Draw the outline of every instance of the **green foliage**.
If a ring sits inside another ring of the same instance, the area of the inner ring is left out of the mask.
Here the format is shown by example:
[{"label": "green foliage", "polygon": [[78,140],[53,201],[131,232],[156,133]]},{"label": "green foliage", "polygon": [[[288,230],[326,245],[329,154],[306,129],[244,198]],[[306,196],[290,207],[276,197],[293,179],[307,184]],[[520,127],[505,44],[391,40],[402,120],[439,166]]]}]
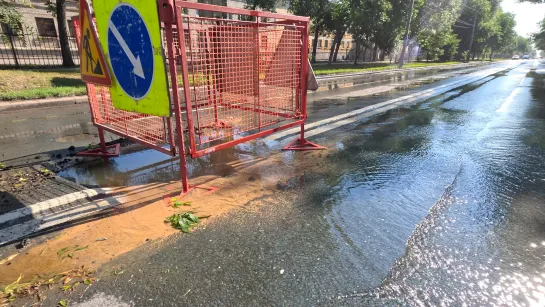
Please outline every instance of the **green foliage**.
[{"label": "green foliage", "polygon": [[545,50],[545,16],[544,18],[538,25],[538,32],[537,32],[532,35],[532,39],[536,48],[538,49]]},{"label": "green foliage", "polygon": [[245,0],[245,7],[246,9],[255,10],[261,10],[266,11],[275,12],[275,7],[276,1],[272,0]]},{"label": "green foliage", "polygon": [[531,51],[531,45],[530,39],[526,38],[527,37],[518,36],[517,39],[516,51],[522,54],[527,53]]},{"label": "green foliage", "polygon": [[[23,14],[19,12],[13,4],[22,4],[31,7],[30,0],[0,0],[0,22],[6,25],[10,30],[14,34],[22,32],[29,33],[32,31],[32,28],[25,24]],[[5,35],[0,35],[0,38],[5,41],[6,39]],[[25,47],[27,42],[24,40],[22,42]]]},{"label": "green foliage", "polygon": [[163,221],[166,223],[170,223],[173,228],[178,229],[185,233],[188,233],[192,227],[195,227],[201,221],[196,216],[189,212],[187,212],[180,214],[178,213],[168,217]]},{"label": "green foliage", "polygon": [[315,42],[312,48],[311,62],[315,62],[317,37],[321,34],[326,34],[331,27],[327,25],[332,19],[331,15],[332,13],[332,3],[327,0],[291,0],[288,10],[295,15],[306,16],[310,16],[311,20],[311,31],[315,39]]}]

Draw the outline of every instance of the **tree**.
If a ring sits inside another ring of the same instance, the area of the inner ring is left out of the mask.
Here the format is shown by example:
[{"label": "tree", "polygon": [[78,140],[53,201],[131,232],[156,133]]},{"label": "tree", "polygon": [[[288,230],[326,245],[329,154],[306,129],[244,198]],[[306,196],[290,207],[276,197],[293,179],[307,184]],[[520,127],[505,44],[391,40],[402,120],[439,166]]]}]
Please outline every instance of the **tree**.
[{"label": "tree", "polygon": [[383,22],[381,27],[375,28],[373,40],[375,43],[375,48],[373,56],[373,60],[377,58],[377,50],[379,47],[382,51],[380,56],[380,60],[384,60],[385,54],[390,53],[401,39],[404,27],[409,14],[410,5],[408,1],[398,0],[390,0],[390,6],[386,13],[387,18]]},{"label": "tree", "polygon": [[348,30],[352,35],[355,42],[355,57],[354,64],[356,64],[362,51],[364,52],[364,58],[368,48],[373,44],[377,47],[375,40],[377,37],[376,33],[383,27],[388,18],[388,11],[391,10],[391,5],[389,1],[385,0],[353,0],[350,5],[350,10]]},{"label": "tree", "polygon": [[53,3],[51,0],[46,1],[46,6],[48,7],[48,11],[52,13],[53,17],[57,17],[57,21],[59,36],[59,40],[61,49],[62,61],[62,65],[68,67],[75,66],[72,56],[68,38],[68,30],[66,18],[66,0],[57,0]]},{"label": "tree", "polygon": [[415,19],[411,24],[410,37],[420,45],[422,50],[426,51],[428,60],[449,60],[457,53],[459,40],[453,32],[452,28],[457,21],[458,14],[461,4],[460,0],[451,1],[433,0],[422,0],[415,3],[415,7],[418,11],[415,15]]},{"label": "tree", "polygon": [[489,53],[490,61],[495,53],[498,52],[506,53],[510,51],[515,42],[516,33],[514,29],[516,23],[514,15],[510,13],[506,13],[499,9],[496,13],[493,20],[496,25],[495,30],[490,37],[488,41]]},{"label": "tree", "polygon": [[[458,58],[462,58],[461,53],[469,51],[473,58],[482,51],[486,41],[489,38],[491,29],[487,23],[492,17],[492,8],[496,6],[489,0],[469,0],[464,5],[458,20],[460,20],[453,29],[460,40],[458,54]],[[475,20],[475,26],[474,35],[472,35],[472,29],[471,22]],[[471,51],[469,49],[471,45]]]},{"label": "tree", "polygon": [[12,4],[18,2],[17,0],[0,0],[0,22],[8,26],[12,30],[18,30],[24,23],[24,17],[17,9],[12,6]]},{"label": "tree", "polygon": [[259,9],[264,11],[275,12],[276,1],[274,0],[245,0],[245,6],[243,6],[247,9],[254,10]]},{"label": "tree", "polygon": [[330,65],[332,61],[336,61],[339,48],[342,40],[346,32],[348,27],[349,15],[349,10],[348,8],[349,4],[347,0],[341,0],[341,1],[332,3],[331,16],[331,20],[326,24],[330,32],[334,34],[334,39],[330,49],[330,53],[328,63]]},{"label": "tree", "polygon": [[319,35],[327,33],[327,24],[331,19],[332,4],[327,0],[291,0],[289,7],[289,11],[296,15],[307,16],[311,16],[311,30],[313,33],[314,40],[312,48],[311,61],[313,64],[316,60],[316,52]]},{"label": "tree", "polygon": [[516,51],[521,54],[524,54],[530,52],[531,50],[530,40],[528,38],[518,35],[517,38]]},{"label": "tree", "polygon": [[[538,24],[538,32],[537,32],[532,35],[532,39],[536,48],[538,49],[545,50],[545,16],[544,19],[539,23]],[[543,55],[543,50],[542,53]]]}]

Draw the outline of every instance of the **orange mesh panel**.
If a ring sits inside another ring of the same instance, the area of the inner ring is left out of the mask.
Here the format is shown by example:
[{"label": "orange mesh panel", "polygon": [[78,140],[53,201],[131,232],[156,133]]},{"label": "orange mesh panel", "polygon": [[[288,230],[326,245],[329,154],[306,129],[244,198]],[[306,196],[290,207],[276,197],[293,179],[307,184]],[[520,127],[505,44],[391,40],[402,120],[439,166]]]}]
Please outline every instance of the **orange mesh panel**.
[{"label": "orange mesh panel", "polygon": [[239,135],[247,135],[264,127],[300,119],[301,113],[298,103],[300,99],[301,51],[302,28],[296,26],[198,17],[183,15],[183,22],[189,73],[190,97],[193,113],[187,115],[193,117],[197,145],[201,145],[214,141],[228,140]]},{"label": "orange mesh panel", "polygon": [[119,133],[122,136],[127,136],[138,139],[144,142],[152,145],[161,146],[168,143],[167,130],[166,123],[164,118],[160,117],[121,110],[114,108],[110,96],[109,89],[106,87],[97,86],[89,83],[87,86],[89,100],[94,121],[94,123]]}]

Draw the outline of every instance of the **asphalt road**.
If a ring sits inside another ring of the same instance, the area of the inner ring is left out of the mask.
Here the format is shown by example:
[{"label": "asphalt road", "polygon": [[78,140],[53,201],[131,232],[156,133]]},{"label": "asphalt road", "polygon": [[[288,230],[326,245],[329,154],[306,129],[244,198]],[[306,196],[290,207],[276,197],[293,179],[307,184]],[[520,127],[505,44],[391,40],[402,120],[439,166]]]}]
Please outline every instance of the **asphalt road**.
[{"label": "asphalt road", "polygon": [[[19,165],[26,162],[44,161],[55,157],[59,154],[65,156],[67,147],[74,146],[80,149],[99,142],[96,128],[92,125],[90,110],[87,104],[78,103],[49,107],[36,107],[29,109],[0,111],[0,160],[9,165]],[[400,85],[424,78],[443,78],[475,70],[479,68],[472,68],[448,72],[433,70],[428,70],[420,72],[412,72],[408,74],[394,73],[384,73],[377,76],[355,76],[335,78],[329,77],[325,80],[320,81],[320,91],[309,94],[309,114],[313,115],[310,120],[318,120],[325,117],[345,112],[386,99],[387,96],[364,100],[350,101],[346,97],[359,97],[373,94],[379,86],[381,91],[388,91]],[[331,108],[331,100],[336,100],[341,95],[345,96],[344,102],[335,104],[335,108]],[[116,140],[117,136],[106,133],[107,141]],[[39,155],[41,159],[34,159]],[[12,146],[15,142],[18,146]]]},{"label": "asphalt road", "polygon": [[[145,245],[116,259],[101,269],[102,277],[84,293],[70,298],[72,306],[363,306],[424,306],[429,305],[466,306],[543,306],[545,302],[545,232],[545,63],[533,70],[533,61],[503,64],[506,70],[449,92],[320,134],[316,140],[334,150],[301,177],[287,178],[273,197],[250,202],[248,206],[256,205],[259,210],[236,210],[189,235],[174,235],[159,246]],[[46,304],[53,305],[65,296],[47,295]],[[286,164],[305,158],[302,154],[290,156]],[[113,268],[123,268],[122,275],[106,274]],[[435,87],[449,79],[425,86]]]}]

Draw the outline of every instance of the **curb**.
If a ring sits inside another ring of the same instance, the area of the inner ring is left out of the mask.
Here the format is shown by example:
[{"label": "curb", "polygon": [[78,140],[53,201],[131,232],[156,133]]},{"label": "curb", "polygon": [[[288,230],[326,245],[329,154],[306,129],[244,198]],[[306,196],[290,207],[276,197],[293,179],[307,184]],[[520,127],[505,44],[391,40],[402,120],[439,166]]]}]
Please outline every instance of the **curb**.
[{"label": "curb", "polygon": [[[431,97],[436,96],[468,84],[476,82],[485,78],[498,72],[515,68],[519,65],[486,72],[484,75],[474,76],[464,80],[455,81],[451,83],[425,90],[412,94],[388,100],[383,102],[344,113],[334,117],[321,120],[317,122],[310,123],[305,125],[305,136],[312,137],[321,133],[350,124],[355,121],[360,119],[378,114],[396,106],[413,102],[424,97]],[[295,136],[300,133],[300,128],[293,128],[264,138],[271,141],[281,141],[286,138]]]},{"label": "curb", "polygon": [[0,111],[11,111],[18,110],[29,109],[37,107],[48,107],[65,105],[70,104],[76,104],[87,103],[88,99],[87,96],[71,96],[68,97],[40,99],[20,101],[9,102],[0,102]]},{"label": "curb", "polygon": [[105,195],[107,192],[103,189],[88,189],[71,193],[34,204],[26,207],[10,211],[0,215],[0,225],[10,222],[14,220],[21,219],[30,216],[37,217],[35,216],[44,215],[48,211],[54,212],[57,207],[68,205],[76,201],[86,199],[90,200]]},{"label": "curb", "polygon": [[323,80],[339,78],[350,77],[355,76],[374,75],[378,75],[398,73],[407,72],[427,70],[451,70],[474,67],[483,66],[499,63],[500,62],[487,62],[469,63],[465,63],[449,65],[439,65],[422,67],[408,68],[397,69],[397,68],[385,70],[372,71],[352,73],[344,73],[321,75],[319,75],[315,78],[318,80]]}]

